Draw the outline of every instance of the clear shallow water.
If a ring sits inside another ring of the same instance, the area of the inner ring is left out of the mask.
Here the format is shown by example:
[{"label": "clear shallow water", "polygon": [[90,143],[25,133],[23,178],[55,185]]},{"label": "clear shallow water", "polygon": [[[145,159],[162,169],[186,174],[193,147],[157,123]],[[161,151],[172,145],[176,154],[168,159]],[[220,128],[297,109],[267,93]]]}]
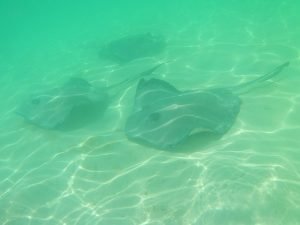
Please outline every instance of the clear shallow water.
[{"label": "clear shallow water", "polygon": [[[300,159],[299,48],[298,3],[294,1],[229,1],[221,4],[217,1],[198,3],[194,1],[163,1],[152,1],[147,3],[120,0],[102,4],[91,1],[75,4],[71,1],[54,1],[43,3],[37,1],[1,2],[1,8],[0,78],[1,84],[0,121],[0,218],[1,224],[101,224],[197,225],[202,224],[300,224]],[[278,79],[263,87],[241,96],[243,103],[238,119],[230,131],[219,140],[211,142],[191,140],[183,151],[179,153],[160,151],[135,144],[127,140],[122,131],[127,116],[130,112],[135,86],[130,86],[114,101],[100,121],[82,129],[70,132],[59,132],[43,130],[27,124],[13,112],[24,96],[34,90],[59,85],[72,75],[79,75],[96,84],[111,84],[151,67],[155,62],[171,60],[166,66],[156,73],[156,77],[165,79],[181,89],[186,89],[233,84],[252,79],[289,59],[291,64]],[[156,58],[139,60],[125,65],[118,65],[99,60],[97,53],[101,45],[117,37],[151,30],[162,33],[169,40],[166,52]]]}]

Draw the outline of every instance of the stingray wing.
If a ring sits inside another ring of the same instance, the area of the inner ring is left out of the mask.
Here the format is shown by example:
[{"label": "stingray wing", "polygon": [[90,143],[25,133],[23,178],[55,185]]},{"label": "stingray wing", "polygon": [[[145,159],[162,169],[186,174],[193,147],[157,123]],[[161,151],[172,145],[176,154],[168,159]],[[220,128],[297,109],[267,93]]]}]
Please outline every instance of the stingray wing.
[{"label": "stingray wing", "polygon": [[89,121],[89,118],[82,118],[85,117],[96,118],[98,113],[100,114],[107,106],[108,97],[106,91],[101,89],[98,89],[92,86],[86,81],[80,78],[72,78],[65,83],[62,87],[47,91],[41,94],[35,94],[26,99],[17,110],[16,112],[29,122],[41,127],[49,129],[60,128],[67,123],[71,128],[75,124],[77,126],[81,126],[81,121]]},{"label": "stingray wing", "polygon": [[97,88],[93,86],[87,81],[81,78],[77,77],[71,77],[63,86],[61,91],[61,95],[64,96],[67,101],[68,104],[72,104],[74,106],[87,105],[96,103],[100,104],[106,102],[109,96],[108,95],[106,88]]},{"label": "stingray wing", "polygon": [[69,115],[72,109],[72,105],[59,95],[54,95],[51,93],[44,93],[46,94],[33,95],[23,102],[17,110],[16,112],[29,122],[43,128],[52,129],[57,127],[64,122],[65,118]]},{"label": "stingray wing", "polygon": [[124,63],[140,58],[153,56],[158,54],[164,50],[166,44],[164,39],[162,36],[149,33],[142,33],[144,34],[131,35],[112,41],[106,45],[102,47],[99,54],[101,58],[103,58],[122,63]]},{"label": "stingray wing", "polygon": [[142,108],[147,105],[150,105],[154,103],[158,100],[163,99],[174,97],[180,94],[182,92],[178,90],[175,87],[168,83],[159,79],[158,79],[153,78],[148,80],[144,79],[141,79],[138,84],[136,90],[134,107],[134,111],[138,110]]},{"label": "stingray wing", "polygon": [[[129,117],[125,126],[125,132],[129,139],[136,141],[140,143],[145,143],[154,147],[164,149],[173,147],[185,141],[192,134],[204,132],[210,132],[218,134],[224,134],[232,125],[239,111],[240,105],[240,99],[230,91],[225,89],[218,89],[193,92],[180,92],[166,82],[159,80],[155,80],[155,82],[150,82],[152,89],[151,88],[145,92],[142,90],[137,90],[135,106],[133,107],[136,109]],[[158,91],[156,94],[156,84]],[[147,92],[150,95],[147,97]]]}]

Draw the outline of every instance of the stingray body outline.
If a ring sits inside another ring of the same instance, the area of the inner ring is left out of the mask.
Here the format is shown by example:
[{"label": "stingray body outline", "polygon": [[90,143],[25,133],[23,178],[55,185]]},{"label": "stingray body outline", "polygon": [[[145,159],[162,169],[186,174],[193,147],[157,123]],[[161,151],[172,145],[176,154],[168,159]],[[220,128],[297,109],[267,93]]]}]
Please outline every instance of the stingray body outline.
[{"label": "stingray body outline", "polygon": [[15,112],[22,117],[28,122],[42,128],[48,129],[65,130],[73,130],[82,127],[88,123],[92,122],[101,116],[108,106],[113,97],[117,95],[127,85],[142,77],[150,75],[164,63],[161,63],[147,70],[121,82],[107,87],[97,87],[91,84],[82,78],[76,77],[72,77],[60,87],[59,87],[29,95],[17,108]]},{"label": "stingray body outline", "polygon": [[239,94],[246,92],[261,83],[279,74],[283,69],[289,65],[288,61],[268,73],[254,80],[244,83],[240,85],[222,88],[213,88],[188,91],[180,91],[172,85],[165,81],[158,79],[141,79],[137,87],[135,97],[135,101],[132,112],[129,116],[125,124],[125,135],[132,141],[154,147],[160,149],[171,149],[186,141],[191,135],[206,132],[221,136],[225,134],[233,125],[240,110],[241,102]]},{"label": "stingray body outline", "polygon": [[149,32],[145,33],[137,34],[130,35],[111,41],[103,46],[102,47],[99,52],[99,57],[105,59],[119,63],[127,63],[134,60],[141,58],[148,57],[152,57],[160,53],[164,50],[166,46],[166,42],[163,36]]},{"label": "stingray body outline", "polygon": [[[104,109],[108,103],[108,92],[103,88],[96,88],[84,79],[76,77],[72,77],[60,87],[42,91],[28,95],[17,108],[16,113],[22,117],[28,122],[42,128],[49,129],[61,129],[64,125],[69,117],[71,117],[77,113],[82,109],[86,109],[84,113],[89,114],[91,110],[100,112],[100,109]],[[86,116],[91,118],[91,114]]]}]

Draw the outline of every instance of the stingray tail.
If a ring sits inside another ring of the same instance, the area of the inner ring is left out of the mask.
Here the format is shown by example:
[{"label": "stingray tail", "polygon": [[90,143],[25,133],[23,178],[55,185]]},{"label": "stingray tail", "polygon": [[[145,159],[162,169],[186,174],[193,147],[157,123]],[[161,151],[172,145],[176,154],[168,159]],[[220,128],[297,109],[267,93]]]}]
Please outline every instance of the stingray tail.
[{"label": "stingray tail", "polygon": [[138,74],[135,76],[127,79],[116,84],[112,84],[114,85],[110,86],[110,89],[119,88],[121,86],[126,85],[124,86],[131,84],[133,82],[134,82],[139,79],[144,77],[149,76],[156,70],[160,67],[166,63],[164,62],[159,64],[158,64],[151,68]]},{"label": "stingray tail", "polygon": [[290,64],[289,62],[285,62],[268,73],[260,77],[249,82],[244,83],[240,85],[234,86],[230,89],[233,89],[231,90],[237,93],[243,93],[247,92],[256,87],[260,84],[274,77],[279,74],[282,70]]}]

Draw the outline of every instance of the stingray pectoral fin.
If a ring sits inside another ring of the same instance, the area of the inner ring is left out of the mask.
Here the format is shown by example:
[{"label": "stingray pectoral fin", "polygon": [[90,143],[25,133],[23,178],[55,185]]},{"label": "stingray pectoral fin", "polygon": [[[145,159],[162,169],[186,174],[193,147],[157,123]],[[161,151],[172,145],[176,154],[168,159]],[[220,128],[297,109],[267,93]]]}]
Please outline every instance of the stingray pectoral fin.
[{"label": "stingray pectoral fin", "polygon": [[63,106],[57,109],[53,108],[45,108],[37,110],[33,109],[17,109],[16,113],[21,116],[28,122],[37,126],[48,129],[52,129],[56,128],[61,124],[62,124],[69,114],[72,108]]},{"label": "stingray pectoral fin", "polygon": [[163,36],[150,33],[141,33],[143,34],[138,34],[126,36],[112,41],[103,46],[99,52],[99,56],[104,59],[112,60],[118,63],[126,63],[136,59],[147,57],[151,57],[155,56],[160,53],[165,49],[166,43],[165,39]]},{"label": "stingray pectoral fin", "polygon": [[125,132],[128,138],[137,142],[145,143],[159,149],[165,149],[175,147],[187,140],[191,135],[205,133],[210,133],[218,135],[222,135],[228,131],[234,122],[239,111],[240,107],[240,98],[234,94],[230,90],[224,89],[203,90],[196,92],[191,91],[183,92],[178,91],[171,85],[162,81],[154,79],[149,81],[148,85],[144,84],[145,90],[142,89],[137,93],[133,112],[128,119],[125,128]]}]

